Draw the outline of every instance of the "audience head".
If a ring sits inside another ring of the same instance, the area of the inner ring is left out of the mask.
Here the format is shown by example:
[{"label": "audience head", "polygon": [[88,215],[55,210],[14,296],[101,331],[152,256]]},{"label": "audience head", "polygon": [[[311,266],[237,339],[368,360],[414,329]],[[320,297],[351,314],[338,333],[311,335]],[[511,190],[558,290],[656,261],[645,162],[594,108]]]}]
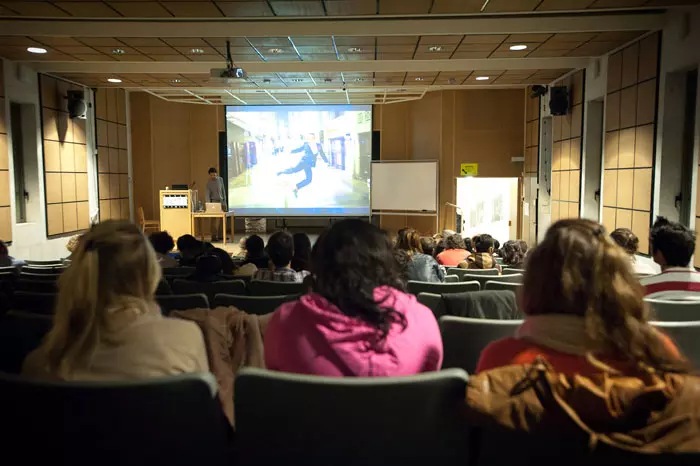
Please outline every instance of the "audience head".
[{"label": "audience head", "polygon": [[407,272],[408,266],[411,260],[411,257],[408,251],[404,249],[398,248],[394,250],[393,254],[396,261],[401,278],[407,280]]},{"label": "audience head", "polygon": [[200,249],[202,246],[201,242],[197,240],[194,236],[188,234],[180,236],[177,241],[177,247],[180,252],[184,254],[193,251]]},{"label": "audience head", "polygon": [[499,241],[492,237],[493,236],[488,235],[493,241],[493,247],[495,251],[497,251],[501,249],[501,245]]},{"label": "audience head", "polygon": [[434,256],[436,256],[443,252],[446,248],[446,243],[445,239],[440,239],[437,243],[434,250]]},{"label": "audience head", "polygon": [[422,237],[420,241],[422,251],[426,254],[431,256],[435,256],[436,242],[432,237]]},{"label": "audience head", "polygon": [[477,253],[493,253],[495,244],[494,240],[489,234],[483,234],[478,237],[479,238],[476,244],[475,249]]},{"label": "audience head", "polygon": [[527,242],[523,240],[517,240],[517,243],[523,254],[526,255],[529,249]]},{"label": "audience head", "polygon": [[293,236],[294,257],[302,258],[308,261],[310,259],[311,249],[311,243],[310,239],[308,235],[304,233],[295,233]]},{"label": "audience head", "polygon": [[464,247],[469,253],[474,252],[471,238],[468,237],[464,239]]},{"label": "audience head", "polygon": [[413,229],[405,229],[404,234],[399,236],[399,241],[396,248],[407,252],[409,256],[413,254],[420,253],[424,252],[421,245],[421,238],[419,234]]},{"label": "audience head", "polygon": [[502,255],[503,261],[505,265],[520,265],[524,263],[525,257],[525,251],[523,251],[518,241],[511,241],[513,240],[505,242],[502,249]]},{"label": "audience head", "polygon": [[72,254],[77,248],[78,247],[81,236],[82,235],[76,235],[72,237],[71,237],[67,243],[66,245],[66,249]]},{"label": "audience head", "polygon": [[381,340],[386,336],[392,324],[397,322],[405,327],[405,317],[394,310],[381,307],[374,297],[375,288],[385,286],[403,290],[404,286],[400,274],[399,268],[390,239],[385,232],[367,222],[357,219],[347,219],[336,223],[328,230],[323,233],[313,247],[311,264],[313,276],[312,285],[314,291],[335,305],[346,315],[359,318],[377,329]]},{"label": "audience head", "polygon": [[167,254],[172,251],[175,245],[172,237],[168,234],[167,230],[162,232],[156,232],[152,233],[149,237],[151,243],[154,249],[158,253],[163,254]]},{"label": "audience head", "polygon": [[5,257],[9,255],[9,252],[5,242],[1,240],[0,241],[0,257]]},{"label": "audience head", "polygon": [[653,256],[654,260],[663,268],[670,267],[687,267],[695,251],[696,233],[679,223],[672,222],[663,217],[658,217],[651,230],[650,237]]},{"label": "audience head", "polygon": [[638,280],[634,277],[627,255],[607,236],[603,227],[595,222],[583,219],[560,220],[548,230],[544,239],[531,253],[524,279],[521,308],[527,316],[554,314],[581,316],[592,345],[614,358],[640,366],[649,366],[662,370],[674,370],[681,367],[668,350],[656,331],[647,324],[647,308],[643,302],[644,291]]},{"label": "audience head", "polygon": [[626,252],[630,255],[634,255],[637,253],[639,245],[639,240],[637,236],[629,229],[625,228],[618,228],[610,234],[612,240]]},{"label": "audience head", "polygon": [[264,252],[265,246],[263,239],[258,235],[252,235],[246,239],[245,244],[246,253],[246,257],[250,258],[254,258],[262,256]]},{"label": "audience head", "polygon": [[221,261],[217,255],[208,253],[199,257],[196,262],[196,271],[197,275],[204,276],[208,276],[217,275],[222,273],[222,265]]},{"label": "audience head", "polygon": [[445,244],[444,246],[446,250],[455,249],[464,249],[465,244],[460,234],[454,234],[445,238]]},{"label": "audience head", "polygon": [[280,231],[273,234],[269,239],[266,249],[270,262],[277,268],[290,266],[289,265],[294,255],[294,245],[292,235],[284,231]]},{"label": "audience head", "polygon": [[72,263],[59,279],[59,290],[53,326],[44,343],[51,371],[60,374],[68,374],[75,364],[89,357],[92,351],[99,343],[108,323],[108,316],[114,316],[122,310],[126,319],[158,309],[153,296],[161,278],[161,268],[150,243],[135,224],[119,221],[106,221],[95,225],[82,237],[72,256]]},{"label": "audience head", "polygon": [[218,176],[217,169],[213,167],[211,167],[208,171],[209,177],[210,179],[215,180]]}]

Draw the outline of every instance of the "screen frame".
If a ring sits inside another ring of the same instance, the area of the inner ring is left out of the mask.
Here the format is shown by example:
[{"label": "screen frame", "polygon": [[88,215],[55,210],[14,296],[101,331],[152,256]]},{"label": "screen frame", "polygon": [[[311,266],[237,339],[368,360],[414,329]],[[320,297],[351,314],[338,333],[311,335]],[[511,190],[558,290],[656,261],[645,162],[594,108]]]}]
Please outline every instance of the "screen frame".
[{"label": "screen frame", "polygon": [[[229,211],[232,211],[236,217],[247,218],[357,218],[372,218],[372,192],[371,185],[372,165],[374,161],[374,155],[372,146],[370,140],[370,161],[369,165],[368,198],[367,210],[361,213],[351,212],[345,213],[331,212],[315,214],[310,214],[307,212],[291,213],[262,213],[265,210],[277,210],[274,208],[257,208],[261,213],[250,213],[245,212],[239,213],[241,209],[232,209],[230,198],[227,200]],[[350,110],[357,111],[370,111],[371,115],[371,128],[370,133],[374,132],[374,120],[375,116],[374,105],[370,104],[272,104],[246,105],[226,104],[224,107],[224,126],[226,137],[226,147],[225,151],[227,154],[228,148],[228,133],[227,114],[230,109],[244,109],[244,111],[252,111],[257,108],[280,108],[284,107],[291,108],[331,108],[335,110],[344,107]],[[227,165],[226,182],[227,193],[230,197],[230,193],[228,189],[228,167]],[[300,210],[307,210],[310,208],[300,208]],[[337,208],[339,210],[346,210],[343,208]],[[333,207],[326,210],[335,209]],[[362,110],[363,107],[368,109]]]}]

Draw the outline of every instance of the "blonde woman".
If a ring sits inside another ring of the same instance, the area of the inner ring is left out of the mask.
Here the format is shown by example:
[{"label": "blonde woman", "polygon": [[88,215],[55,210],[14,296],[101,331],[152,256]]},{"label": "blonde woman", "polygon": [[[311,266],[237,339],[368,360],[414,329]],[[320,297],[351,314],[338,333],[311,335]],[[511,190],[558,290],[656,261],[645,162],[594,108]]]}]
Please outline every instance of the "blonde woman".
[{"label": "blonde woman", "polygon": [[109,380],[149,378],[189,372],[209,371],[203,337],[195,323],[163,317],[154,299],[154,293],[161,277],[161,270],[152,247],[137,226],[125,222],[107,221],[93,226],[79,241],[72,257],[72,263],[59,280],[59,294],[52,328],[40,347],[24,360],[23,373],[29,377],[74,380]]}]

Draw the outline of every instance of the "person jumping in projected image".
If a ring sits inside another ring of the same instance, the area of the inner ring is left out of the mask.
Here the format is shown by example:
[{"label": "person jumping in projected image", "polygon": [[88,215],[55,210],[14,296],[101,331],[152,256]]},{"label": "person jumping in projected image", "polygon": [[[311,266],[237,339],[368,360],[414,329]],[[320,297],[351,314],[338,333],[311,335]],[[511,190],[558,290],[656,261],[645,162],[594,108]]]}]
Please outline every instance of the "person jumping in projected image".
[{"label": "person jumping in projected image", "polygon": [[320,155],[323,161],[330,166],[330,164],[324,152],[320,143],[316,142],[315,134],[310,133],[303,137],[304,144],[300,147],[289,152],[294,153],[303,153],[301,160],[297,165],[277,173],[278,176],[285,174],[291,174],[303,171],[306,177],[297,184],[293,191],[296,198],[300,190],[311,183],[313,179],[313,175],[312,168],[316,167],[317,156]]}]

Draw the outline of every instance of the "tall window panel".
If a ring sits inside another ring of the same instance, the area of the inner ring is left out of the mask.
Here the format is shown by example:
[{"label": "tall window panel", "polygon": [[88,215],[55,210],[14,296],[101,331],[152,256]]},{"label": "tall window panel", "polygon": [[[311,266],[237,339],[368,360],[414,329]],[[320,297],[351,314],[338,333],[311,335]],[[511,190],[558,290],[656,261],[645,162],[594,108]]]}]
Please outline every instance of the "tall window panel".
[{"label": "tall window panel", "polygon": [[653,185],[653,170],[655,155],[655,139],[657,119],[658,73],[661,39],[660,32],[641,40],[610,56],[608,66],[603,177],[603,223],[609,231],[618,228],[629,228],[640,238],[640,252],[648,254]]},{"label": "tall window panel", "polygon": [[95,112],[96,118],[98,157],[98,181],[100,216],[100,220],[115,219],[130,219],[130,211],[128,173],[127,130],[126,121],[126,92],[122,89],[97,89],[96,94],[96,105]]},{"label": "tall window panel", "polygon": [[535,197],[538,182],[540,130],[540,98],[530,98],[530,89],[526,89],[525,93],[526,105],[526,117],[525,140],[523,186],[523,195],[528,207],[523,211],[522,239],[532,246],[536,241],[536,225],[537,219]]},{"label": "tall window panel", "polygon": [[554,86],[565,86],[569,87],[570,107],[567,115],[553,117],[552,181],[551,186],[552,211],[551,218],[552,222],[567,218],[578,218],[580,210],[580,191],[582,143],[585,83],[585,70],[581,70],[554,84]]},{"label": "tall window panel", "polygon": [[12,227],[10,201],[10,181],[9,162],[7,121],[5,113],[6,104],[5,99],[5,91],[3,67],[3,62],[0,58],[0,240],[7,242],[12,241]]},{"label": "tall window panel", "polygon": [[56,78],[44,75],[40,75],[42,125],[47,231],[49,237],[78,232],[89,228],[89,202],[86,135],[86,119],[69,119],[66,96],[68,90],[84,90],[82,88]]}]

